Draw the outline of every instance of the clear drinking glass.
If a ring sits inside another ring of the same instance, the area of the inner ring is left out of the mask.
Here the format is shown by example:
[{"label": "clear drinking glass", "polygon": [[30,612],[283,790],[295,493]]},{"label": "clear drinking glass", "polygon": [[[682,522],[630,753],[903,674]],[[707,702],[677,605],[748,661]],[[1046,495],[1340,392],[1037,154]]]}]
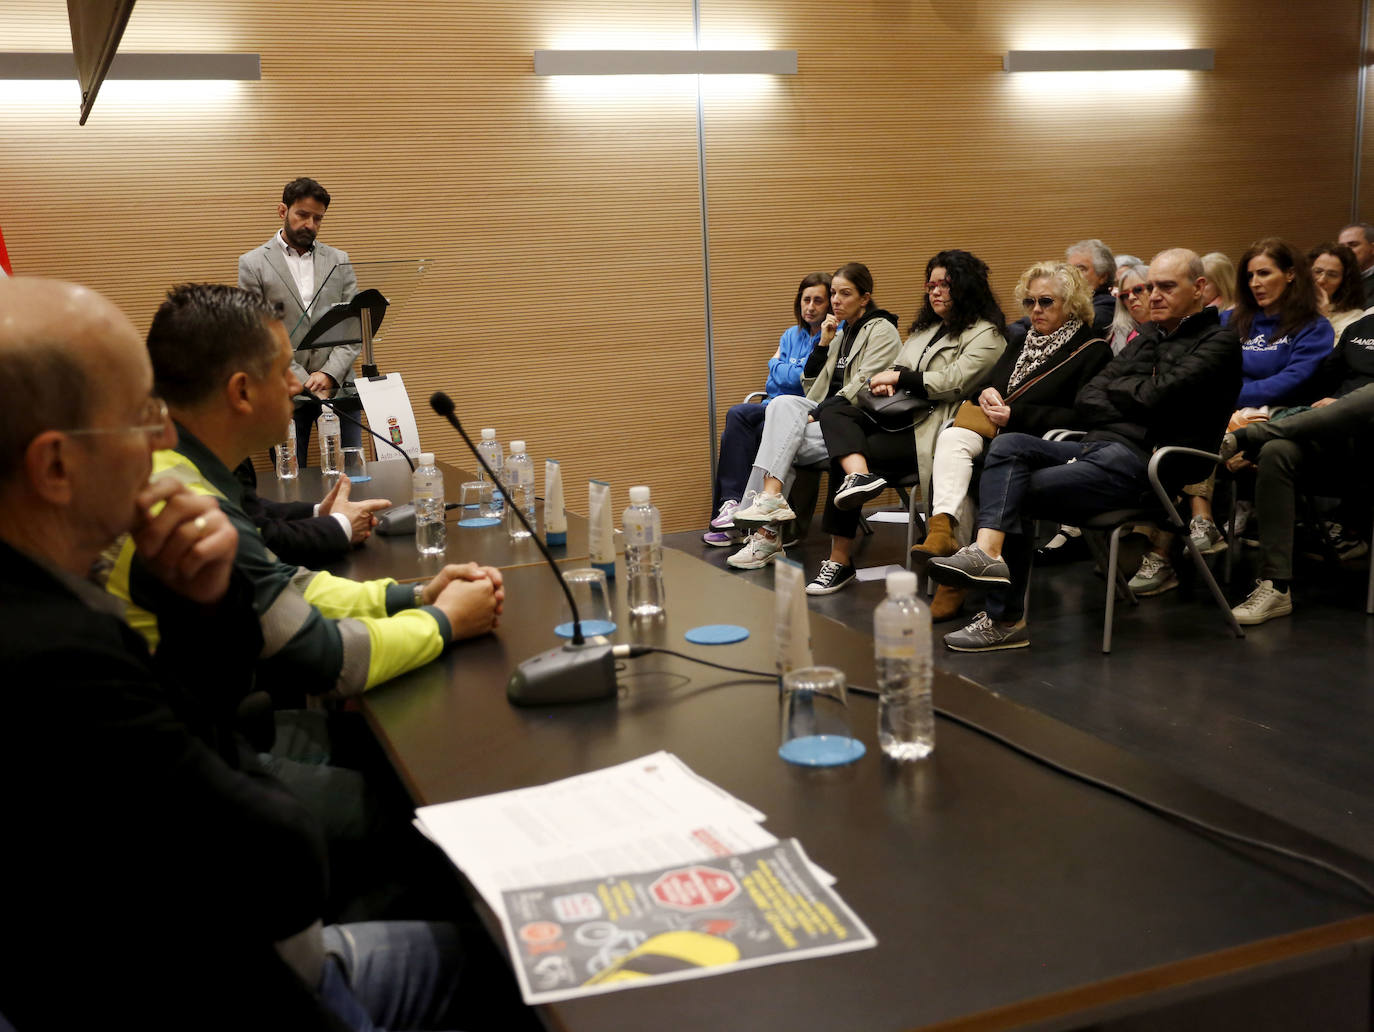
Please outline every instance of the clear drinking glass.
[{"label": "clear drinking glass", "polygon": [[851,734],[844,672],[833,667],[813,666],[790,671],[783,678],[780,757],[790,763],[804,766],[825,767],[847,764],[864,756],[865,746]]},{"label": "clear drinking glass", "polygon": [[[607,579],[604,571],[589,567],[568,570],[563,573],[564,581],[576,604],[584,637],[611,634],[617,628],[611,617],[611,606]],[[562,606],[562,622],[554,629],[562,637],[572,637],[572,612],[565,597]]]},{"label": "clear drinking glass", "polygon": [[485,486],[484,481],[470,481],[460,484],[459,497],[460,511],[464,516],[475,515],[481,507]]},{"label": "clear drinking glass", "polygon": [[343,471],[350,481],[355,483],[367,481],[371,479],[366,470],[366,461],[363,447],[344,447],[343,452]]}]

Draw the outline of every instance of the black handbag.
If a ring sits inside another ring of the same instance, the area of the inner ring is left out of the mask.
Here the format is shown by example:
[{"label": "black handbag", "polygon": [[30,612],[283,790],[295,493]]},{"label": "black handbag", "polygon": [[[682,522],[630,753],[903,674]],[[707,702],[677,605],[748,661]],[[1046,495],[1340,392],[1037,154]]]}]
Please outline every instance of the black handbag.
[{"label": "black handbag", "polygon": [[875,396],[868,386],[864,386],[854,395],[853,404],[881,430],[889,432],[908,431],[928,416],[936,404],[930,400],[903,389],[896,389],[891,396]]}]

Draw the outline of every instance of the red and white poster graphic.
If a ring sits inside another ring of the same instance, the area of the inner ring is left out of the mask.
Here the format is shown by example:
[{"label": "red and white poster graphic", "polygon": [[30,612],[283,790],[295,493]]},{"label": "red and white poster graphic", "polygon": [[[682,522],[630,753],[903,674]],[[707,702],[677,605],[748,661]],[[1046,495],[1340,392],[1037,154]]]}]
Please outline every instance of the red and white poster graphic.
[{"label": "red and white poster graphic", "polygon": [[13,271],[5,245],[2,230],[0,230],[0,275],[13,276]]}]

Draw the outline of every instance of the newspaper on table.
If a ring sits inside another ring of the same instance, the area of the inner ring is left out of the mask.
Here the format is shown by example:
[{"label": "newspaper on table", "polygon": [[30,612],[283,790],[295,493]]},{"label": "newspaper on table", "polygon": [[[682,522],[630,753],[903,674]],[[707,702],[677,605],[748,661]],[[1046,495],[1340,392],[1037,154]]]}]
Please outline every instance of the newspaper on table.
[{"label": "newspaper on table", "polygon": [[499,911],[525,1002],[534,1004],[724,973],[734,970],[874,947],[875,937],[831,888],[822,884],[797,841],[791,839],[749,852],[629,874],[618,874],[504,891]]}]

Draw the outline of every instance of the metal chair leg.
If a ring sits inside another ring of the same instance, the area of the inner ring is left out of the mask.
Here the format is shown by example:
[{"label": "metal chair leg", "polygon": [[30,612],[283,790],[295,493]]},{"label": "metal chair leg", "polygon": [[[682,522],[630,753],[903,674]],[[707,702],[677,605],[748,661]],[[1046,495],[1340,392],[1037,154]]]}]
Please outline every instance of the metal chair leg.
[{"label": "metal chair leg", "polygon": [[1110,654],[1116,596],[1118,588],[1117,577],[1120,537],[1125,525],[1119,525],[1112,530],[1109,543],[1108,562],[1106,571],[1106,609],[1104,621],[1102,649],[1103,654]]},{"label": "metal chair leg", "polygon": [[1199,574],[1203,579],[1217,604],[1221,609],[1235,636],[1239,638],[1245,638],[1243,629],[1237,620],[1230,605],[1207,564],[1205,558],[1185,530],[1181,535],[1185,550],[1189,553]]}]

